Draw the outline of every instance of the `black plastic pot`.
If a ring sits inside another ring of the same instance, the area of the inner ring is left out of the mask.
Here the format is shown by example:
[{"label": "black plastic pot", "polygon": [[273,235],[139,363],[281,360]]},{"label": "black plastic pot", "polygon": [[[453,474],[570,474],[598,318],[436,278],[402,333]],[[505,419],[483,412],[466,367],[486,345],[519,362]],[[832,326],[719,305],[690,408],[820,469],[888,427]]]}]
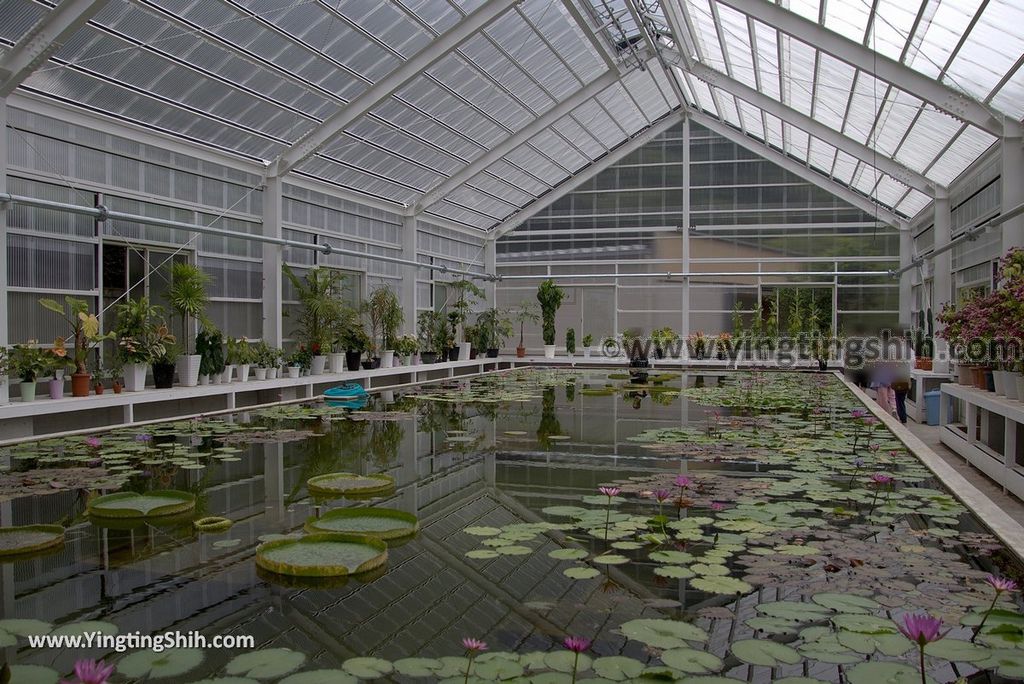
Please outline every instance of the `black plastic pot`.
[{"label": "black plastic pot", "polygon": [[420,362],[423,364],[432,364],[437,362],[437,353],[432,351],[427,351],[423,352],[420,352]]},{"label": "black plastic pot", "polygon": [[486,350],[486,358],[496,358],[499,353],[499,348],[490,348]]},{"label": "black plastic pot", "polygon": [[361,352],[357,351],[346,351],[345,354],[346,366],[348,371],[355,371],[359,370],[360,366]]},{"label": "black plastic pot", "polygon": [[460,347],[454,346],[448,349],[448,354],[447,359],[450,361],[455,361],[459,360]]},{"label": "black plastic pot", "polygon": [[173,387],[173,383],[175,371],[175,364],[171,363],[154,363],[152,366],[155,388],[160,389],[167,389]]}]

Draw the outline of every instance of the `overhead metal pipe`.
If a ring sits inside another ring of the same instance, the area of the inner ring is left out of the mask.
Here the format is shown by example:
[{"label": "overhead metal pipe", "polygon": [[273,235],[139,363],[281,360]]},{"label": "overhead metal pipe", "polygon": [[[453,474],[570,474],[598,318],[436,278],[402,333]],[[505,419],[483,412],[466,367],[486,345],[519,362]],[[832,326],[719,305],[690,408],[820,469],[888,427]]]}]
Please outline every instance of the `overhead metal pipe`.
[{"label": "overhead metal pipe", "polygon": [[165,219],[112,211],[103,206],[91,207],[15,195],[0,192],[0,205],[11,204],[60,211],[93,217],[99,220],[119,220],[174,229],[285,246],[328,254],[338,254],[397,264],[412,266],[438,272],[454,274],[491,281],[499,280],[495,274],[483,274],[442,265],[426,264],[403,258],[371,254],[334,246],[328,243],[315,244],[273,237],[227,230]]},{"label": "overhead metal pipe", "polygon": [[936,249],[911,261],[908,265],[889,272],[892,277],[897,278],[906,272],[917,268],[927,260],[952,249],[962,242],[976,239],[989,228],[999,225],[1024,213],[1024,202],[1005,213],[995,217],[977,226],[968,229],[956,238]]},{"label": "overhead metal pipe", "polygon": [[[891,271],[771,271],[753,272],[724,271],[720,272],[651,272],[641,273],[593,273],[571,274],[563,273],[546,275],[542,274],[498,275],[499,281],[559,279],[639,278],[712,277],[742,276],[746,277],[763,276],[827,276],[831,277],[848,276],[866,277],[870,276],[885,277],[890,275]],[[515,267],[514,262],[499,265],[506,267]]]}]

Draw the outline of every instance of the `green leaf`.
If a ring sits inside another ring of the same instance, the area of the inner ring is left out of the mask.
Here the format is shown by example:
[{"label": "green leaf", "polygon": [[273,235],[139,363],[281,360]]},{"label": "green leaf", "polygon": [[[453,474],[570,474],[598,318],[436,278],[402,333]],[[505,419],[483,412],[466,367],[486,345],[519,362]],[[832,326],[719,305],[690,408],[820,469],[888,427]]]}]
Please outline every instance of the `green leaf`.
[{"label": "green leaf", "polygon": [[841,614],[833,617],[832,622],[838,629],[867,634],[891,634],[899,632],[896,625],[890,620],[871,615],[857,614]]},{"label": "green leaf", "polygon": [[177,677],[199,666],[204,661],[204,652],[200,649],[169,649],[159,653],[149,650],[132,653],[117,663],[117,672],[126,677],[158,679],[172,677]]},{"label": "green leaf", "polygon": [[628,638],[642,642],[655,648],[666,649],[690,647],[687,642],[706,642],[708,638],[707,632],[693,624],[675,620],[641,618],[624,623],[620,628],[621,633]]},{"label": "green leaf", "polygon": [[320,669],[293,674],[281,680],[278,684],[357,684],[359,680],[355,677],[342,670],[336,669]]},{"label": "green leaf", "polygon": [[811,600],[822,606],[836,611],[842,613],[850,613],[861,614],[870,613],[881,606],[872,599],[851,594],[829,593],[820,593],[812,596]]},{"label": "green leaf", "polygon": [[394,669],[391,662],[380,658],[370,657],[357,657],[346,660],[341,666],[344,670],[352,675],[361,679],[377,679],[391,673]]},{"label": "green leaf", "polygon": [[476,536],[495,536],[501,533],[503,531],[498,528],[482,526],[475,526],[471,527],[468,527],[463,530],[465,533]]},{"label": "green leaf", "polygon": [[[544,659],[544,664],[550,669],[565,673],[572,673],[577,654],[568,650],[551,652],[546,655]],[[582,672],[590,669],[592,661],[591,657],[582,653],[578,657],[578,663],[576,667],[576,672]]]},{"label": "green leaf", "polygon": [[51,634],[55,636],[68,635],[83,635],[89,632],[98,632],[104,635],[114,635],[118,634],[118,627],[112,623],[100,621],[85,621],[64,625],[53,630]]},{"label": "green leaf", "polygon": [[983,661],[976,663],[976,666],[982,669],[996,669],[1000,675],[1011,678],[1019,679],[1024,678],[1024,652],[1016,649],[997,649],[992,652],[990,657]]},{"label": "green leaf", "polygon": [[831,614],[830,610],[818,605],[794,601],[779,601],[775,602],[763,603],[756,606],[757,612],[767,616],[798,622],[804,622],[820,620]]},{"label": "green leaf", "polygon": [[48,634],[53,628],[50,623],[34,619],[6,619],[0,621],[0,631],[19,636],[35,636]]},{"label": "green leaf", "polygon": [[690,648],[677,648],[664,651],[661,656],[663,663],[668,666],[681,671],[692,674],[700,674],[720,670],[723,664],[720,658],[708,652]]},{"label": "green leaf", "polygon": [[649,556],[650,560],[661,563],[682,564],[687,564],[693,562],[694,556],[688,553],[679,551],[654,551]]},{"label": "green leaf", "polygon": [[629,562],[629,558],[618,554],[611,554],[609,553],[596,556],[590,560],[592,563],[606,565],[621,565]]},{"label": "green leaf", "polygon": [[432,677],[442,666],[441,660],[426,658],[411,657],[398,660],[393,662],[394,670],[399,674],[412,677]]},{"label": "green leaf", "polygon": [[[919,684],[921,680],[921,675],[918,669],[902,663],[890,662],[871,661],[859,664],[847,671],[847,677],[849,684]],[[936,684],[930,677],[925,680],[931,684]]]},{"label": "green leaf", "polygon": [[[525,668],[518,661],[501,657],[493,657],[487,660],[479,659],[474,660],[473,667],[471,674],[476,677],[489,681],[497,681],[516,678],[523,674]],[[499,654],[488,654],[493,656]]]},{"label": "green leaf", "polygon": [[51,668],[37,665],[11,665],[10,668],[12,684],[57,684],[60,679],[60,674]]},{"label": "green leaf", "polygon": [[975,663],[992,657],[993,651],[986,647],[967,641],[946,637],[930,643],[925,646],[926,655],[939,658],[953,662],[960,662]]},{"label": "green leaf", "polygon": [[226,665],[225,672],[230,675],[241,675],[260,680],[282,677],[298,669],[306,661],[306,656],[302,653],[286,648],[273,648],[242,654],[235,657]]},{"label": "green leaf", "polygon": [[689,579],[695,577],[695,573],[688,568],[681,566],[671,566],[660,566],[655,568],[653,572],[656,575],[668,578],[677,579]]},{"label": "green leaf", "polygon": [[568,548],[554,550],[548,553],[548,556],[557,560],[582,560],[588,556],[588,552],[582,549]]},{"label": "green leaf", "polygon": [[752,591],[753,587],[744,581],[729,577],[701,577],[691,581],[691,586],[702,591],[719,594],[737,594],[746,593]]},{"label": "green leaf", "polygon": [[622,656],[609,656],[595,659],[592,664],[593,671],[599,676],[609,680],[622,681],[639,677],[645,666],[642,662]]},{"label": "green leaf", "polygon": [[468,558],[480,560],[497,558],[500,555],[492,549],[476,549],[468,552],[464,555]]},{"label": "green leaf", "polygon": [[756,617],[746,620],[745,624],[753,629],[771,634],[787,634],[796,633],[800,623],[781,618],[763,617]]},{"label": "green leaf", "polygon": [[571,579],[582,580],[594,578],[600,575],[600,571],[594,568],[583,566],[577,566],[563,570],[563,574]]},{"label": "green leaf", "polygon": [[795,664],[802,661],[802,655],[791,647],[767,639],[750,639],[733,642],[730,646],[731,652],[740,660],[748,664],[771,667],[776,667],[781,664]]}]

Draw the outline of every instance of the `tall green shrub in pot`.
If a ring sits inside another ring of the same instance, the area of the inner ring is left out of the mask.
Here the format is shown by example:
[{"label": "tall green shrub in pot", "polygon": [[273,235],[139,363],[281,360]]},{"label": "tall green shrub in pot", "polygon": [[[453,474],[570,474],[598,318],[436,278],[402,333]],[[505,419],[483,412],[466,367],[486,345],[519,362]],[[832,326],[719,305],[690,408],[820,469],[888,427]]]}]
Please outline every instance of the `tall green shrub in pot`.
[{"label": "tall green shrub in pot", "polygon": [[542,333],[544,344],[544,353],[546,358],[554,358],[556,333],[555,324],[555,316],[563,301],[565,294],[563,289],[556,285],[552,279],[547,279],[540,284],[536,296],[541,308],[542,326]]},{"label": "tall green shrub in pot", "polygon": [[171,271],[171,282],[166,298],[171,308],[180,318],[182,334],[177,338],[185,343],[184,353],[178,358],[177,367],[179,383],[185,387],[197,386],[201,356],[187,346],[187,342],[190,338],[190,322],[195,321],[205,325],[206,321],[206,307],[209,302],[206,287],[211,278],[197,266],[186,262],[174,262]]},{"label": "tall green shrub in pot", "polygon": [[395,343],[398,331],[404,320],[404,314],[398,297],[388,285],[382,284],[374,289],[369,298],[367,305],[371,328],[374,334],[380,334],[381,367],[386,368],[391,367],[394,361]]},{"label": "tall green shrub in pot", "polygon": [[147,297],[131,299],[117,305],[115,312],[116,323],[114,332],[117,339],[117,356],[124,369],[125,389],[130,392],[143,391],[149,364],[154,361],[151,346],[148,342],[163,318],[163,312],[160,306],[151,304]]},{"label": "tall green shrub in pot", "polygon": [[300,307],[292,334],[313,353],[310,369],[310,375],[322,374],[327,362],[326,352],[330,349],[335,340],[337,330],[344,317],[345,304],[340,298],[346,276],[334,270],[323,268],[312,268],[301,279],[286,264],[282,270],[292,286]]}]

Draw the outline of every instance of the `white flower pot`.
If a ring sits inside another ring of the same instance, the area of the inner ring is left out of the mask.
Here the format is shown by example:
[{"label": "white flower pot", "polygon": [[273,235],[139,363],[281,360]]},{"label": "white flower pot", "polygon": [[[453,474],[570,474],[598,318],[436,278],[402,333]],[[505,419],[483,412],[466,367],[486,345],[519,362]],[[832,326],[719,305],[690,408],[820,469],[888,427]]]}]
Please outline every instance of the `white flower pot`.
[{"label": "white flower pot", "polygon": [[276,379],[278,374],[278,368],[267,368],[267,379]]},{"label": "white flower pot", "polygon": [[328,365],[330,373],[340,373],[345,372],[345,353],[332,353],[328,355]]},{"label": "white flower pot", "polygon": [[221,380],[222,384],[226,384],[232,382],[232,381],[236,367],[235,365],[227,365],[224,370],[222,376]]},{"label": "white flower pot", "polygon": [[556,345],[544,345],[544,357],[549,359],[553,359],[555,357]]},{"label": "white flower pot", "polygon": [[1020,398],[1017,388],[1017,379],[1020,374],[1015,372],[1007,371],[1004,380],[1004,388],[1006,392],[1006,396],[1008,399],[1019,400]]},{"label": "white flower pot", "polygon": [[124,366],[124,380],[125,384],[124,389],[129,392],[135,392],[144,390],[148,368],[148,364],[140,363],[131,363]]},{"label": "white flower pot", "polygon": [[237,379],[241,382],[247,382],[249,378],[250,370],[250,364],[241,364],[238,368],[238,374]]},{"label": "white flower pot", "polygon": [[211,374],[210,379],[210,384],[223,384],[223,372],[217,373]]},{"label": "white flower pot", "polygon": [[310,375],[320,375],[324,373],[325,368],[327,361],[327,357],[323,355],[317,355],[312,357],[310,372]]},{"label": "white flower pot", "polygon": [[587,359],[591,358],[591,348],[589,347],[583,347],[583,358]]},{"label": "white flower pot", "polygon": [[255,376],[256,380],[267,380],[268,368],[257,367],[255,370]]},{"label": "white flower pot", "polygon": [[413,355],[409,354],[411,355],[405,355],[402,360],[404,366],[412,366],[413,364]]},{"label": "white flower pot", "polygon": [[[394,366],[394,350],[384,350],[381,355],[380,368],[390,368]],[[467,356],[468,358],[468,351]],[[461,357],[461,351],[460,354]]]},{"label": "white flower pot", "polygon": [[300,377],[301,370],[302,370],[300,366],[287,366],[288,377],[293,379]]},{"label": "white flower pot", "polygon": [[201,374],[198,378],[198,384],[201,386],[205,386],[210,384],[210,374]]},{"label": "white flower pot", "polygon": [[23,381],[19,384],[21,398],[23,402],[30,402],[35,400],[36,394],[36,381],[27,382]]},{"label": "white flower pot", "polygon": [[459,360],[469,360],[470,358],[472,343],[468,342],[463,342],[459,344]]},{"label": "white flower pot", "polygon": [[1024,402],[1024,373],[1017,373],[1015,379],[1017,390],[1017,394],[1018,400]]},{"label": "white flower pot", "polygon": [[997,369],[992,371],[994,388],[996,394],[1000,396],[1005,396],[1005,380],[1006,372]]},{"label": "white flower pot", "polygon": [[186,387],[193,387],[197,385],[199,381],[199,372],[201,359],[200,355],[193,354],[180,356],[177,360],[176,367],[179,385]]},{"label": "white flower pot", "polygon": [[9,379],[5,376],[2,377],[0,377],[0,405],[2,405],[10,403],[9,390]]}]

